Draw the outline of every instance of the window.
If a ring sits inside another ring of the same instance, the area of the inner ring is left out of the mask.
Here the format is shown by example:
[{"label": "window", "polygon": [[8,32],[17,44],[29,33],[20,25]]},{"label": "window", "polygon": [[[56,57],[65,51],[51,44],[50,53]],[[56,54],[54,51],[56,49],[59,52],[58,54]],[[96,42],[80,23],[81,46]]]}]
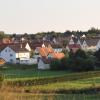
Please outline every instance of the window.
[{"label": "window", "polygon": [[4,51],[7,52],[7,49]]},{"label": "window", "polygon": [[14,56],[12,55],[14,54],[10,54],[10,57]]},{"label": "window", "polygon": [[13,59],[10,59],[10,62],[13,62]]}]

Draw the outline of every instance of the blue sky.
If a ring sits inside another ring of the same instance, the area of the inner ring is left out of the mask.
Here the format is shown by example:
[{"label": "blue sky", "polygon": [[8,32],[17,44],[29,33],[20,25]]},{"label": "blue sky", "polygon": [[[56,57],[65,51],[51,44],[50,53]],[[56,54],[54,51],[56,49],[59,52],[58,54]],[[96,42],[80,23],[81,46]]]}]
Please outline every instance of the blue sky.
[{"label": "blue sky", "polygon": [[7,33],[26,33],[24,32],[31,33],[35,33],[45,31],[57,31],[63,32],[66,30],[87,30],[91,27],[93,27],[100,28],[100,0],[0,0],[0,30],[2,30],[6,32]]}]

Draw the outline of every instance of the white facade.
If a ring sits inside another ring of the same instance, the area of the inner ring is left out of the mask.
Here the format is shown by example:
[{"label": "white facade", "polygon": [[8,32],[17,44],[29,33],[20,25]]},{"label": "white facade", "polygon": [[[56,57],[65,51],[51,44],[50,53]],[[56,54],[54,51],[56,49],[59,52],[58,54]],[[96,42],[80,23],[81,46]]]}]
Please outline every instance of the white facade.
[{"label": "white facade", "polygon": [[100,48],[100,40],[99,40],[96,46],[96,50],[99,50]]},{"label": "white facade", "polygon": [[79,39],[78,38],[77,45],[78,43],[81,47],[81,43]]},{"label": "white facade", "polygon": [[45,70],[50,69],[50,64],[45,64],[40,58],[38,64],[38,69]]},{"label": "white facade", "polygon": [[74,44],[74,42],[72,38],[71,39],[69,42],[69,45]]},{"label": "white facade", "polygon": [[18,51],[20,52],[15,52],[14,50],[9,47],[7,47],[3,49],[0,53],[0,58],[2,58],[8,63],[25,63],[25,64],[29,61],[30,57],[30,53],[28,51],[26,52],[22,52]]},{"label": "white facade", "polygon": [[16,53],[16,58],[20,58],[21,59],[22,57],[23,61],[25,59],[29,59],[30,57],[30,56],[29,52],[20,52]]},{"label": "white facade", "polygon": [[84,41],[82,45],[82,49],[86,51],[91,51],[95,52],[96,50],[96,46],[93,45],[89,46],[87,44],[85,40]]},{"label": "white facade", "polygon": [[88,48],[88,46],[85,40],[84,40],[82,45],[82,49],[85,50],[89,49]]},{"label": "white facade", "polygon": [[2,58],[7,62],[12,63],[16,63],[16,53],[9,47],[7,47],[1,51],[0,54],[1,59]]}]

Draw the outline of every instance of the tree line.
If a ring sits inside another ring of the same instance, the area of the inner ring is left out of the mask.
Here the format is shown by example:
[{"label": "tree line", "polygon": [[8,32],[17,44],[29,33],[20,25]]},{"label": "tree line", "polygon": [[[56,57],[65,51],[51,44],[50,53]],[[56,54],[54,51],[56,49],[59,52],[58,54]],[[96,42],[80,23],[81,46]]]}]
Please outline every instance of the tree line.
[{"label": "tree line", "polygon": [[[86,34],[91,36],[95,35],[99,35],[100,33],[100,29],[92,27],[93,28],[91,28],[87,31],[78,31],[80,30],[74,31],[67,30],[64,32],[57,32],[53,31],[49,32],[45,32],[31,33],[24,33],[20,35],[23,37],[25,37],[30,39],[34,39],[43,38],[45,36],[52,37],[50,38],[55,37],[63,37],[71,35],[71,34],[78,35]],[[13,37],[15,37],[19,34],[15,33],[11,34],[7,34],[3,31],[0,31],[0,39],[7,37],[12,38]]]}]

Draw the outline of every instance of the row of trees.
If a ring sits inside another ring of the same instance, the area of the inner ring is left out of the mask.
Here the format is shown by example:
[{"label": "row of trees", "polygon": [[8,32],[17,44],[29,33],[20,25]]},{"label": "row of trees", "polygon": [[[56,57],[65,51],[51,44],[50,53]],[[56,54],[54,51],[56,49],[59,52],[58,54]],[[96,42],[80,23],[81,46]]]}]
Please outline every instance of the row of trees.
[{"label": "row of trees", "polygon": [[6,34],[5,33],[4,31],[0,31],[0,39],[2,39],[8,37],[10,36]]},{"label": "row of trees", "polygon": [[[72,31],[68,30],[62,33],[63,32],[57,32],[53,31],[49,32],[39,32],[35,34],[30,34],[26,33],[22,34],[23,37],[27,37],[33,39],[42,38],[46,35],[50,37],[63,37],[73,34],[78,35],[87,34],[92,35],[96,35],[100,34],[100,29],[92,27],[92,28],[87,31],[83,32],[83,31],[76,30],[78,31]],[[9,37],[7,36],[11,37],[15,37],[18,35],[16,33],[12,34],[7,35],[9,34],[5,34],[5,32],[4,31],[0,31],[0,39],[4,38],[5,37]]]},{"label": "row of trees", "polygon": [[92,52],[86,52],[80,49],[75,53],[74,54],[71,50],[67,55],[68,56],[64,56],[66,57],[60,60],[57,60],[57,59],[51,62],[51,70],[62,70],[77,71],[85,71],[96,70],[98,67],[100,69],[99,65],[100,67],[100,50],[94,53]]}]

